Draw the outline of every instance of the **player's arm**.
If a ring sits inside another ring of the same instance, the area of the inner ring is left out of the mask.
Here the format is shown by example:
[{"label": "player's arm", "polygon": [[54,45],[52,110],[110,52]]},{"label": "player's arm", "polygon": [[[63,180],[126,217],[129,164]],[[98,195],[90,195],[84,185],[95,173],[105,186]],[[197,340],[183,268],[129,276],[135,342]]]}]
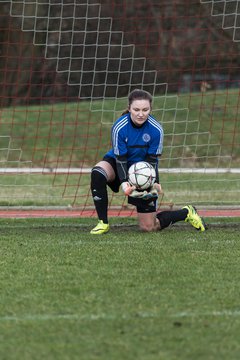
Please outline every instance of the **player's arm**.
[{"label": "player's arm", "polygon": [[146,157],[145,161],[151,164],[155,170],[156,174],[156,182],[159,183],[159,179],[158,164],[158,156],[154,154],[148,154]]},{"label": "player's arm", "polygon": [[119,129],[119,127],[115,126],[114,126],[112,130],[112,143],[116,160],[117,173],[121,183],[126,182],[128,178],[127,157],[127,148],[125,140],[124,127]]},{"label": "player's arm", "polygon": [[123,191],[126,196],[129,196],[135,188],[129,184],[128,179],[127,156],[127,147],[125,139],[126,139],[125,128],[127,125],[127,120],[123,119],[112,127],[112,143],[116,160],[117,174],[120,180],[121,186]]},{"label": "player's arm", "polygon": [[[154,168],[156,172],[156,181],[151,191],[155,192],[159,194],[163,192],[162,191],[159,178],[158,165],[158,158],[161,156],[163,147],[164,132],[162,126],[157,122],[155,122],[154,131],[154,136],[151,137],[151,142],[150,142],[147,156],[146,161],[148,161]],[[154,118],[152,120],[154,123]]]},{"label": "player's arm", "polygon": [[156,178],[155,182],[151,188],[149,192],[154,196],[157,196],[162,193],[162,189],[159,178],[158,165],[158,155],[156,155],[148,154],[145,160],[152,165],[155,170],[156,174]]},{"label": "player's arm", "polygon": [[127,147],[125,139],[126,139],[125,126],[127,125],[127,121],[123,119],[122,122],[118,123],[112,129],[112,141],[114,152],[116,159],[117,174],[120,180],[121,186],[123,191],[126,196],[138,197],[142,195],[141,192],[137,192],[135,187],[130,184],[128,180],[127,151]]},{"label": "player's arm", "polygon": [[116,164],[118,176],[120,180],[121,183],[128,180],[128,176],[127,161],[127,155],[116,155]]},{"label": "player's arm", "polygon": [[135,187],[130,185],[130,184],[128,181],[128,176],[127,159],[127,155],[117,155],[116,158],[116,164],[118,176],[119,177],[122,189],[125,195],[128,196],[135,190]]}]

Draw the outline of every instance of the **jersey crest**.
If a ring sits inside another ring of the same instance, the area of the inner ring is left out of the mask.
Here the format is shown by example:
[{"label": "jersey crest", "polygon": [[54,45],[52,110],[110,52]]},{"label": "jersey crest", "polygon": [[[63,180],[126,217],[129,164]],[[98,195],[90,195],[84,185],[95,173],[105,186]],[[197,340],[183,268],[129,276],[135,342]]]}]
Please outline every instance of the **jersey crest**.
[{"label": "jersey crest", "polygon": [[143,141],[145,142],[149,142],[151,139],[150,135],[148,133],[144,133],[142,137]]}]

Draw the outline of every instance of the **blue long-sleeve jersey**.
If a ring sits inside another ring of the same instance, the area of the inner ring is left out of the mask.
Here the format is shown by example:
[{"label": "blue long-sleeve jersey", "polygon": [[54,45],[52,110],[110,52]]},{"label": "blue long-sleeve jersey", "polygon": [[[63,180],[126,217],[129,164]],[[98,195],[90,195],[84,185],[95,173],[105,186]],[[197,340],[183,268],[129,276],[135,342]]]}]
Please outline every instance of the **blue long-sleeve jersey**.
[{"label": "blue long-sleeve jersey", "polygon": [[150,114],[147,119],[141,127],[137,126],[131,121],[130,113],[126,113],[128,114],[123,115],[113,124],[111,133],[112,145],[112,149],[108,151],[105,155],[115,158],[120,156],[126,156],[127,160],[127,165],[128,169],[133,163],[140,161],[144,161],[148,155],[161,155],[163,146],[163,139],[164,135],[162,125]]}]

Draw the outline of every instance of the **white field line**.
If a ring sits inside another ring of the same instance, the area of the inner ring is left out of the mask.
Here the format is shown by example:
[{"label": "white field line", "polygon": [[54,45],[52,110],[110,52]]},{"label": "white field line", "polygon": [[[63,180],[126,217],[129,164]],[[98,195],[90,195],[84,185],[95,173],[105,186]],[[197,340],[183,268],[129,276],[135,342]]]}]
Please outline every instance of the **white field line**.
[{"label": "white field line", "polygon": [[118,315],[104,313],[96,314],[33,314],[19,315],[21,316],[13,315],[0,316],[0,322],[8,322],[10,321],[15,322],[38,321],[42,321],[57,320],[55,321],[64,320],[69,320],[86,321],[109,320],[114,320],[123,319],[127,320],[141,318],[152,318],[188,318],[211,317],[240,317],[240,310],[223,310],[221,311],[199,312],[181,312],[173,314],[169,314],[145,312],[138,312],[130,314],[124,314]]},{"label": "white field line", "polygon": [[[0,174],[36,174],[34,173],[41,174],[91,174],[91,168],[42,168],[38,167],[34,168],[30,167],[24,167],[6,168],[1,167],[0,170]],[[228,173],[233,174],[240,174],[240,168],[159,168],[159,173],[176,173],[209,174],[224,174]]]}]

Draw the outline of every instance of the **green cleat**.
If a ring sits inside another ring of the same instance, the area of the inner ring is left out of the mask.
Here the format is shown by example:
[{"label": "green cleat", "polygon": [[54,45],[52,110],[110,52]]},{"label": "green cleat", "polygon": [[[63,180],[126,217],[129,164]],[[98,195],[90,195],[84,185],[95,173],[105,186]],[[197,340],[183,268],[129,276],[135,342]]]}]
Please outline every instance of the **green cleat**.
[{"label": "green cleat", "polygon": [[207,228],[203,219],[199,216],[195,207],[191,205],[187,205],[189,206],[184,206],[183,209],[187,209],[188,210],[188,214],[185,220],[185,222],[189,222],[193,227],[202,232],[206,230]]},{"label": "green cleat", "polygon": [[90,231],[91,234],[100,235],[108,232],[110,227],[109,224],[104,224],[102,220],[99,220],[98,224]]}]

